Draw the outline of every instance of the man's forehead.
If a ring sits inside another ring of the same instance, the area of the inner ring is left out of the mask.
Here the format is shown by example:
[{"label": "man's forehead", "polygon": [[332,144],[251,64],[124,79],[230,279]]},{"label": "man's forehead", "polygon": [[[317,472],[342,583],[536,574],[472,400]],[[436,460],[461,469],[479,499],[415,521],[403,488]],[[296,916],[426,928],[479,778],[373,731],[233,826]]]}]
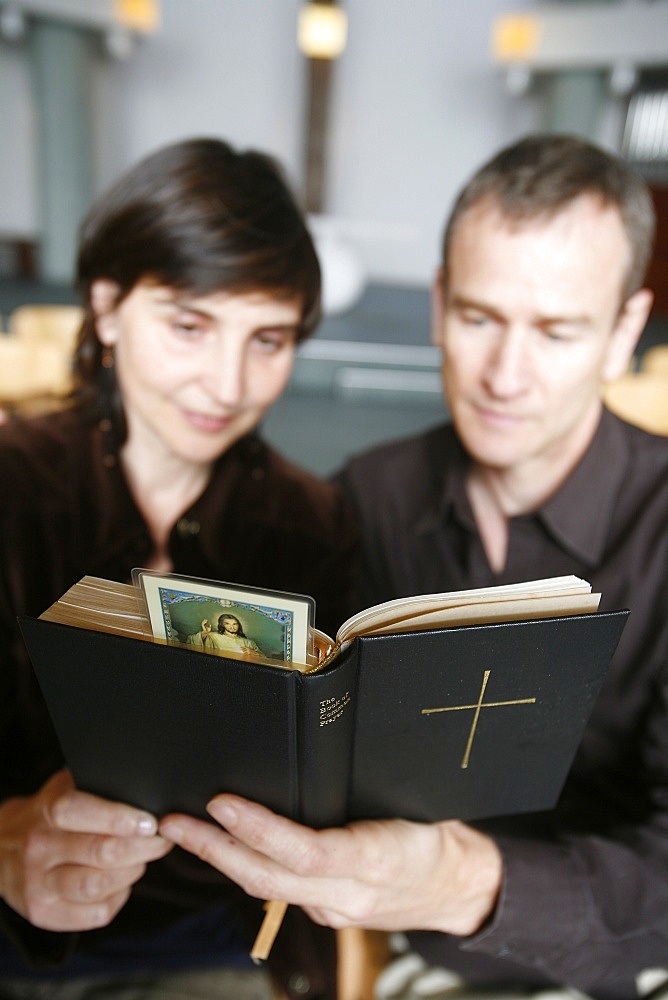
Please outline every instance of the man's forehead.
[{"label": "man's forehead", "polygon": [[463,232],[475,228],[478,232],[505,233],[509,235],[526,234],[542,235],[548,231],[556,235],[561,234],[565,236],[577,229],[606,226],[618,232],[628,250],[628,241],[619,207],[606,201],[598,194],[586,192],[558,206],[525,208],[521,205],[506,205],[497,197],[490,194],[482,196],[464,211],[457,221],[453,231],[453,245],[457,236]]},{"label": "man's forehead", "polygon": [[444,276],[446,282],[453,267],[458,270],[460,260],[467,259],[467,272],[483,269],[487,249],[494,246],[496,259],[503,258],[505,240],[509,242],[508,252],[525,257],[540,249],[546,266],[564,256],[576,266],[579,260],[583,266],[597,267],[600,257],[606,257],[609,265],[615,270],[619,267],[621,282],[630,264],[632,251],[618,206],[604,202],[598,195],[586,193],[568,202],[561,208],[527,213],[507,209],[497,198],[488,195],[480,198],[462,213],[452,232]]},{"label": "man's forehead", "polygon": [[605,204],[595,196],[575,200],[558,212],[519,218],[504,211],[500,202],[482,198],[463,213],[452,235],[447,265],[442,269],[442,291],[449,306],[466,303],[507,312],[531,307],[542,316],[578,316],[618,310],[623,301],[624,284],[630,261],[630,247],[618,210]]}]

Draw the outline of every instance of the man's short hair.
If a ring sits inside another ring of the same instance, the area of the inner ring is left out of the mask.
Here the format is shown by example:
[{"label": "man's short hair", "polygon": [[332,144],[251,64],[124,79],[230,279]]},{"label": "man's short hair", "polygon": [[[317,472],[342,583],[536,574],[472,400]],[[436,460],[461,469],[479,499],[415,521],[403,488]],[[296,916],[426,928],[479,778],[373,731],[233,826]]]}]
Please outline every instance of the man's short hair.
[{"label": "man's short hair", "polygon": [[442,261],[446,282],[448,259],[454,230],[462,215],[475,204],[486,198],[492,199],[504,216],[517,221],[550,219],[579,197],[589,194],[599,197],[604,206],[613,206],[619,210],[629,244],[630,261],[622,291],[622,302],[642,287],[653,247],[655,216],[651,195],[644,182],[625,161],[579,138],[547,134],[529,136],[505,148],[479,169],[457,197],[445,229],[442,246]]}]

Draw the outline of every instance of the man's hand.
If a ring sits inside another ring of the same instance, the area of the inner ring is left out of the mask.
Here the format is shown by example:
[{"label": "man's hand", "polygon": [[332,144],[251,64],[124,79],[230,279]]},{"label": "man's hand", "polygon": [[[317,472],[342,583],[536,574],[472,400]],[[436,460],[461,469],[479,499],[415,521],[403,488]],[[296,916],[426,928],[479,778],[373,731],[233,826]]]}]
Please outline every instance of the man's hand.
[{"label": "man's hand", "polygon": [[474,934],[493,910],[502,879],[502,864],[498,849],[490,838],[457,821],[423,824],[399,820],[358,822],[343,828],[315,831],[276,815],[261,806],[231,795],[219,795],[209,803],[208,812],[224,829],[184,815],[167,816],[160,825],[161,834],[215,867],[254,897],[286,901],[301,906],[316,922],[334,927],[357,926],[382,930],[436,930],[459,935]]},{"label": "man's hand", "polygon": [[173,846],[157,835],[157,822],[153,816],[128,805],[108,801],[76,790],[69,772],[61,771],[55,775],[33,796],[8,800],[0,806],[0,894],[10,906],[36,926],[47,930],[64,931],[86,930],[107,925],[127,901],[132,885],[143,875],[147,863],[167,854]]}]

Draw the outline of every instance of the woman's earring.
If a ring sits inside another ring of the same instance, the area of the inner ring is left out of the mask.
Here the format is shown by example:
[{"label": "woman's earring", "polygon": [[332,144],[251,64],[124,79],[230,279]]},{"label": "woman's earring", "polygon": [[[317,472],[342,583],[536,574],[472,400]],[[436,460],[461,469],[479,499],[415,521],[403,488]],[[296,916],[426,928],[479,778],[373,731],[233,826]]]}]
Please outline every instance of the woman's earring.
[{"label": "woman's earring", "polygon": [[110,468],[117,464],[116,450],[116,438],[113,414],[113,400],[116,389],[115,384],[115,379],[113,371],[115,362],[113,345],[103,345],[100,362],[101,368],[99,383],[101,418],[98,425],[103,437],[105,454],[103,460],[105,465]]}]

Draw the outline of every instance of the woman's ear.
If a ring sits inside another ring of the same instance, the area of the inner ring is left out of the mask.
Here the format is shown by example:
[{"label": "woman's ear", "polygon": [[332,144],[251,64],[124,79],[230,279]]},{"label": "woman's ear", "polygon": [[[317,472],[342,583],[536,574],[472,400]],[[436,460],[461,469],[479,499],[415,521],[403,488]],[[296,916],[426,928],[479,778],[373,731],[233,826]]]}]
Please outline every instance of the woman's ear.
[{"label": "woman's ear", "polygon": [[95,318],[95,325],[98,338],[103,345],[108,346],[114,345],[118,338],[117,315],[117,304],[120,287],[114,282],[108,279],[97,279],[91,284],[90,293],[90,299]]}]

